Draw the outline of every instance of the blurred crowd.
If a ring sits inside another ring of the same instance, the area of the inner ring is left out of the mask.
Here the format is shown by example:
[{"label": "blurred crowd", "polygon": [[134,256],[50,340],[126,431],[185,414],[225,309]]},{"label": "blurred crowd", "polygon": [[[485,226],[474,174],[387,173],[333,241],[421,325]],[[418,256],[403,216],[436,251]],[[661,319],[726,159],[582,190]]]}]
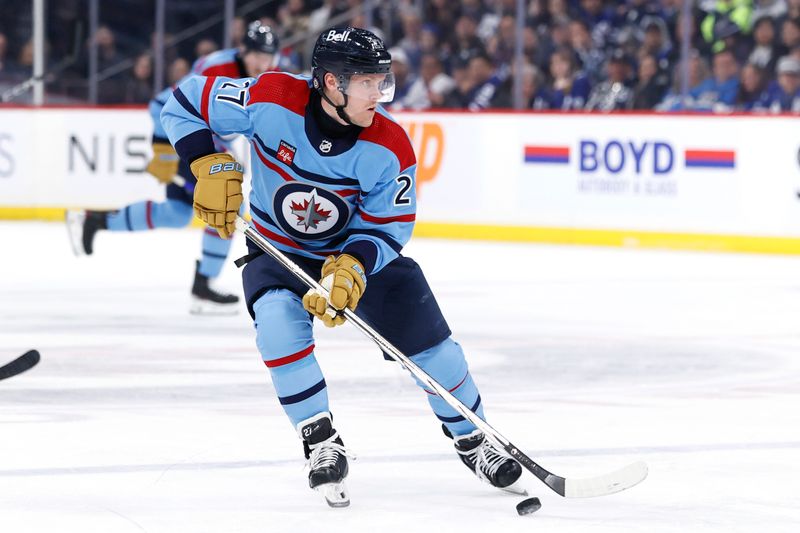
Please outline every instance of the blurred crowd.
[{"label": "blurred crowd", "polygon": [[[281,70],[308,72],[312,38],[335,21],[372,29],[390,44],[397,84],[394,109],[454,108],[472,110],[513,108],[514,81],[520,81],[525,109],[613,111],[625,109],[664,110],[800,112],[800,0],[525,0],[521,65],[515,61],[517,0],[386,0],[372,3],[359,0],[268,0],[249,14],[235,19],[231,30],[234,46],[241,40],[247,21],[258,18],[276,28],[284,41],[307,34],[313,37],[282,49]],[[50,97],[85,101],[89,42],[97,44],[100,78],[98,103],[144,103],[152,96],[154,63],[152,57],[154,0],[101,3],[100,28],[90,39],[83,35],[88,0],[64,0],[52,3],[47,19],[48,68],[60,71],[47,82]],[[164,81],[171,84],[186,74],[194,60],[219,48],[222,34],[219,0],[167,0],[167,42],[186,28],[216,16],[220,22],[166,48]],[[30,12],[4,2],[0,10],[0,87],[31,76]],[[681,51],[684,28],[688,28],[689,54],[684,65]],[[689,2],[688,19],[684,19],[684,2]],[[378,6],[366,14],[364,7]]]}]

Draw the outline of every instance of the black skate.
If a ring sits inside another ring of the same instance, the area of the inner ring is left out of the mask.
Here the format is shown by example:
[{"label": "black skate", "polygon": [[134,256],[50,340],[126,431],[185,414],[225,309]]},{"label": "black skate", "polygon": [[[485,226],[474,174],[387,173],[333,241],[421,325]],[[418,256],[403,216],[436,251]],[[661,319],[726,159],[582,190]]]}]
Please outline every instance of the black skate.
[{"label": "black skate", "polygon": [[66,222],[72,248],[76,256],[92,255],[94,239],[98,231],[107,229],[106,218],[108,211],[67,211],[66,216]]},{"label": "black skate", "polygon": [[348,464],[347,457],[351,456],[344,447],[342,440],[332,425],[330,412],[323,412],[299,423],[297,427],[298,432],[303,441],[305,454],[309,471],[309,487],[323,494],[329,506],[334,507],[347,507],[350,502],[346,486],[344,481],[348,473]]},{"label": "black skate", "polygon": [[527,495],[527,493],[517,482],[521,476],[522,470],[520,464],[487,438],[480,430],[476,430],[472,433],[454,438],[454,445],[461,460],[479,479],[507,492],[520,495]]},{"label": "black skate", "polygon": [[225,294],[217,291],[210,286],[210,279],[206,276],[202,275],[199,270],[200,262],[197,260],[195,276],[191,292],[192,296],[192,304],[190,308],[190,313],[195,314],[224,315],[238,314],[238,307],[239,297],[233,294]]}]

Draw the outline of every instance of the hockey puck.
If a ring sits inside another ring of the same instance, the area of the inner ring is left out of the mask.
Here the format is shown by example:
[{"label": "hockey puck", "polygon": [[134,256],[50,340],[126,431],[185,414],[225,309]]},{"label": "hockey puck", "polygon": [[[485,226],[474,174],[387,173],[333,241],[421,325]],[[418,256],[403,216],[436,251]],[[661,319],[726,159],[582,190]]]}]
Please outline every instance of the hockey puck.
[{"label": "hockey puck", "polygon": [[516,507],[517,511],[520,516],[531,514],[537,511],[541,508],[541,503],[538,497],[532,497],[524,500],[517,504]]}]

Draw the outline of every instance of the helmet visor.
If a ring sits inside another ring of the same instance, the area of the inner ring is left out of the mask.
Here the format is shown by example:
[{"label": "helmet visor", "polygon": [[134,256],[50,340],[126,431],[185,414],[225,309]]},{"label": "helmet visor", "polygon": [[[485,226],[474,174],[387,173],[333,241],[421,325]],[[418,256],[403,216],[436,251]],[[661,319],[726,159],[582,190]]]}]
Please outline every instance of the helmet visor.
[{"label": "helmet visor", "polygon": [[352,98],[379,103],[391,102],[394,98],[395,86],[395,78],[393,73],[387,73],[352,74],[344,87],[339,87],[342,92]]}]

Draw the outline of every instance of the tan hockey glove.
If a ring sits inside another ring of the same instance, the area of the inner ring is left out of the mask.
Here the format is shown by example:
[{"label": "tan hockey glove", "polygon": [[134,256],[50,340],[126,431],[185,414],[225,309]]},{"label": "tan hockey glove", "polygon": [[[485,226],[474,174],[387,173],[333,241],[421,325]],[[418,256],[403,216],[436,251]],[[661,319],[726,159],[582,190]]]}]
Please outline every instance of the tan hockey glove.
[{"label": "tan hockey glove", "polygon": [[222,238],[229,238],[235,230],[235,220],[243,199],[242,191],[243,167],[228,153],[216,153],[195,160],[191,165],[191,170],[198,179],[194,194],[194,209],[196,216],[210,226],[216,229]]},{"label": "tan hockey glove", "polygon": [[153,157],[146,167],[146,171],[156,178],[160,182],[164,184],[169,184],[177,173],[179,164],[179,158],[173,147],[169,143],[157,142],[153,142]]},{"label": "tan hockey glove", "polygon": [[[327,257],[322,268],[322,278],[320,283],[328,292],[330,296],[330,305],[337,310],[342,310],[346,307],[353,311],[356,309],[359,300],[364,292],[366,284],[366,276],[363,266],[358,260],[347,254],[342,254],[336,257],[332,256]],[[306,310],[319,319],[329,328],[343,324],[345,320],[344,316],[340,314],[333,316],[326,312],[328,308],[328,301],[326,297],[312,289],[303,296],[303,305]]]}]

